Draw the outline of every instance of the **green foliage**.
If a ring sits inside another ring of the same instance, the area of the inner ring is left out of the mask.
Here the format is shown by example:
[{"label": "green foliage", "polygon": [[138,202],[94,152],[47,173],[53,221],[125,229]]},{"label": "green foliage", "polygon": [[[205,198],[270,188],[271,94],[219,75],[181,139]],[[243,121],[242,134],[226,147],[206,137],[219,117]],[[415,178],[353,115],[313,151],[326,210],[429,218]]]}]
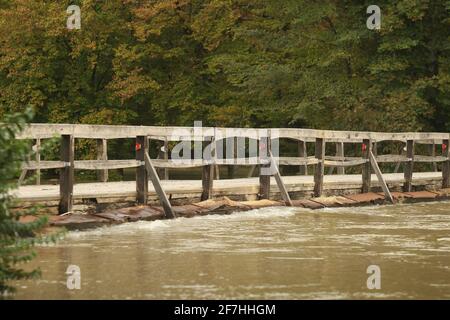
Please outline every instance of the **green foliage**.
[{"label": "green foliage", "polygon": [[378,2],[382,13],[382,26],[380,31],[367,30],[366,25],[368,1],[248,0],[154,0],[144,1],[116,0],[104,1],[84,0],[76,1],[82,8],[82,29],[69,31],[65,26],[67,2],[54,0],[45,1],[11,0],[0,5],[0,101],[11,107],[0,112],[23,110],[24,104],[35,107],[37,122],[155,125],[192,125],[194,120],[202,120],[205,125],[255,127],[303,127],[331,129],[390,131],[450,131],[449,10],[448,1],[384,0]]},{"label": "green foliage", "polygon": [[[15,136],[23,129],[27,122],[31,120],[33,115],[29,108],[23,113],[17,113],[5,116],[0,122],[0,235],[0,298],[4,295],[14,292],[14,288],[10,285],[11,281],[16,280],[34,278],[40,274],[39,270],[24,271],[20,265],[30,261],[35,255],[32,249],[35,244],[50,241],[55,241],[55,236],[39,236],[38,234],[47,223],[47,218],[43,216],[36,217],[36,208],[28,209],[12,209],[14,200],[10,193],[17,185],[17,176],[21,169],[21,165],[27,158],[30,149],[28,143],[20,140],[15,140]],[[20,220],[26,215],[28,219],[28,223]]]},{"label": "green foliage", "polygon": [[[368,1],[337,0],[149,0],[143,1],[119,0],[97,1],[93,0],[61,1],[0,0],[0,117],[12,112],[23,112],[26,105],[35,108],[35,122],[65,123],[156,125],[192,125],[194,120],[202,120],[205,126],[272,127],[295,127],[350,130],[397,131],[450,131],[450,5],[448,0],[381,0],[377,2],[382,12],[381,30],[368,30],[366,25]],[[0,290],[5,290],[5,280],[36,275],[13,269],[16,263],[29,260],[32,256],[18,254],[30,248],[33,240],[21,240],[19,247],[13,246],[19,237],[45,224],[41,219],[26,227],[16,221],[20,216],[8,211],[12,200],[6,195],[14,185],[13,178],[27,153],[25,146],[12,139],[30,117],[16,115],[8,118],[1,128],[0,177],[2,250]],[[82,30],[66,30],[66,7],[73,3],[81,5]],[[113,157],[120,158],[133,151],[131,142],[113,141],[108,150]],[[95,145],[91,142],[77,141],[77,153],[87,159],[95,157]]]}]

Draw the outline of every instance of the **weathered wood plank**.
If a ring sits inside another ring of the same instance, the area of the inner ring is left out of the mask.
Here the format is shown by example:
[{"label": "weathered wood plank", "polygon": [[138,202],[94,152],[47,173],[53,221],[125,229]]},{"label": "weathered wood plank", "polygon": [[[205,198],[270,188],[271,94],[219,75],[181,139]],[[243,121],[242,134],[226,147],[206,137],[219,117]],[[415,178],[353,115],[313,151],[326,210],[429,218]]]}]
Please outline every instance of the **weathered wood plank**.
[{"label": "weathered wood plank", "polygon": [[315,144],[315,156],[318,162],[315,167],[314,180],[314,196],[319,198],[322,194],[323,189],[324,167],[325,146],[325,142],[323,138],[317,138]]},{"label": "weathered wood plank", "polygon": [[61,138],[61,161],[69,164],[60,170],[60,198],[58,210],[59,214],[63,214],[72,211],[73,203],[74,174],[74,137],[71,135],[63,135]]},{"label": "weathered wood plank", "polygon": [[41,139],[38,138],[37,140],[36,138],[36,142],[35,149],[36,147],[35,154],[37,166],[36,173],[36,185],[40,185],[41,183],[41,170],[40,166],[41,158]]},{"label": "weathered wood plank", "polygon": [[361,165],[367,163],[368,161],[367,159],[363,159],[359,158],[358,160],[344,161],[336,161],[324,160],[324,164],[327,168],[329,166],[333,167],[342,168],[348,167]]},{"label": "weathered wood plank", "polygon": [[[414,162],[431,162],[434,164],[436,164],[438,162],[443,162],[447,160],[447,158],[443,156],[430,156],[418,155],[414,155]],[[433,170],[434,172],[434,169]]]},{"label": "weathered wood plank", "polygon": [[447,161],[443,162],[442,167],[442,187],[445,188],[449,188],[450,186],[450,140],[448,139],[444,139],[442,145],[442,152],[444,157],[447,157]]},{"label": "weathered wood plank", "polygon": [[[336,143],[336,149],[337,147],[336,154],[339,158],[340,157],[344,158],[345,154],[344,153],[344,144],[343,142],[340,142]],[[338,166],[337,169],[337,174],[341,175],[345,175],[345,167],[341,166]]]},{"label": "weathered wood plank", "polygon": [[138,204],[147,204],[148,198],[148,173],[146,169],[145,162],[145,155],[148,154],[148,149],[149,149],[147,136],[136,136],[136,160],[142,164],[136,169],[136,190],[137,194],[136,199]]},{"label": "weathered wood plank", "polygon": [[[105,139],[97,139],[97,160],[101,160],[105,161],[108,160],[107,149],[107,140]],[[98,181],[103,182],[107,182],[108,180],[108,169],[102,169],[97,171],[97,177]]]},{"label": "weathered wood plank", "polygon": [[[210,141],[209,148],[210,146],[209,152],[205,152],[203,156],[206,163],[209,163],[203,167],[202,172],[202,188],[201,201],[205,201],[211,198],[213,193],[214,173],[215,166],[214,161],[216,157],[216,144],[214,138],[210,137],[211,143]],[[202,155],[197,155],[200,156]]]},{"label": "weathered wood plank", "polygon": [[448,138],[448,133],[430,133],[408,132],[398,133],[376,132],[341,131],[307,129],[287,128],[281,128],[279,129],[271,129],[272,137],[276,136],[282,138],[286,138],[298,140],[303,140],[309,138],[322,138],[328,140],[325,142],[339,142],[339,141],[356,143],[364,139],[369,139],[375,141],[405,141],[409,139],[416,140],[436,140]]},{"label": "weathered wood plank", "polygon": [[142,166],[143,161],[133,160],[79,160],[75,162],[75,169],[82,170],[98,170],[102,171],[108,169],[112,170],[113,169],[134,168]]},{"label": "weathered wood plank", "polygon": [[[16,137],[19,139],[29,139],[58,137],[62,135],[72,135],[76,138],[97,139],[107,139],[134,138],[137,136],[149,136],[154,140],[159,139],[163,141],[166,137],[170,141],[190,140],[191,139],[202,141],[204,136],[196,134],[193,127],[166,127],[144,126],[103,125],[68,124],[30,124]],[[202,128],[205,135],[211,136],[215,128]]]},{"label": "weathered wood plank", "polygon": [[[168,161],[169,157],[169,145],[167,137],[164,140],[164,144],[163,149],[164,147],[163,154],[163,159],[167,161]],[[169,170],[168,168],[164,168],[164,172],[163,177],[164,180],[169,180]]]},{"label": "weathered wood plank", "polygon": [[37,170],[39,167],[41,170],[52,169],[56,169],[63,168],[67,165],[69,165],[65,162],[61,161],[42,161],[39,163],[36,161],[30,161],[22,164],[22,169],[25,170]]},{"label": "weathered wood plank", "polygon": [[[267,173],[270,171],[270,160],[268,164],[260,164],[259,169],[260,167],[259,178],[259,199],[269,199],[270,195],[270,180],[271,176]],[[269,160],[268,157],[268,153],[270,149],[270,137],[261,137],[259,141],[259,152],[260,162]]]},{"label": "weathered wood plank", "polygon": [[357,160],[361,160],[361,157],[350,157],[330,156],[328,155],[324,157],[325,160],[338,161],[348,161]]},{"label": "weathered wood plank", "polygon": [[209,200],[212,196],[213,185],[214,177],[214,166],[212,165],[204,165],[202,171],[202,190],[201,201]]},{"label": "weathered wood plank", "polygon": [[261,136],[269,132],[272,138],[286,138],[305,141],[312,141],[316,138],[322,138],[327,140],[327,142],[349,142],[356,143],[364,139],[370,139],[378,142],[387,140],[396,141],[417,140],[424,143],[441,143],[441,141],[448,138],[448,133],[430,133],[408,132],[398,133],[376,132],[340,131],[290,128],[268,129],[232,128],[203,128],[199,130],[200,134],[196,133],[193,127],[172,127],[101,125],[63,124],[31,124],[17,137],[20,139],[27,139],[48,138],[56,136],[67,135],[72,135],[76,138],[101,139],[133,138],[137,136],[150,136],[154,139],[161,139],[163,142],[166,137],[170,141],[177,141],[185,139],[205,140],[216,132],[216,139],[224,138],[229,130],[229,137],[233,136],[257,139]]},{"label": "weathered wood plank", "polygon": [[[267,165],[269,164],[269,159],[262,159],[255,157],[250,158],[220,159],[207,160],[201,159],[169,159],[171,160],[152,159],[153,165],[157,168],[189,168],[202,167],[211,164],[225,166],[231,166],[235,165],[244,166]],[[318,161],[313,157],[303,158],[287,157],[274,157],[280,165],[315,165]]]},{"label": "weathered wood plank", "polygon": [[407,147],[406,156],[409,160],[410,159],[409,161],[405,163],[404,177],[405,181],[403,188],[403,192],[408,192],[412,191],[412,180],[413,176],[414,158],[414,140],[407,140],[407,144],[406,149]]},{"label": "weathered wood plank", "polygon": [[376,160],[375,156],[371,150],[369,153],[369,157],[371,164],[372,167],[376,175],[385,195],[385,198],[389,200],[392,203],[394,203],[394,200],[385,180]]},{"label": "weathered wood plank", "polygon": [[171,168],[175,169],[188,168],[202,167],[206,164],[204,160],[202,159],[171,159],[167,160],[159,159],[152,159],[152,163],[155,168]]},{"label": "weathered wood plank", "polygon": [[[370,161],[368,161],[363,165],[362,170],[362,179],[363,183],[362,188],[362,193],[366,193],[370,192],[371,184],[371,165]],[[362,155],[363,159],[368,160],[370,159],[370,154],[372,151],[372,140],[368,139],[364,139],[362,145]]]},{"label": "weathered wood plank", "polygon": [[290,197],[286,187],[281,177],[281,175],[277,164],[270,150],[269,153],[271,165],[271,168],[273,168],[274,172],[273,174],[281,194],[284,201],[287,206],[293,206],[293,204]]},{"label": "weathered wood plank", "polygon": [[405,155],[388,154],[384,154],[386,155],[380,155],[376,156],[377,163],[398,163],[410,161],[409,160]]},{"label": "weathered wood plank", "polygon": [[[78,200],[96,198],[99,203],[119,201],[136,201],[136,181],[121,181],[123,182],[91,183],[82,183],[74,185],[74,199]],[[214,182],[214,192],[217,196],[244,197],[251,199],[256,199],[259,191],[259,178],[251,178],[223,179]],[[29,185],[10,191],[21,202],[46,203],[51,202],[54,206],[59,200],[59,185],[44,185],[40,186]],[[171,180],[162,182],[163,189],[173,198],[184,201],[189,198],[196,199],[200,197],[202,190],[201,180]],[[353,193],[359,191],[362,186],[361,174],[348,174],[344,176],[338,175],[324,175],[324,188],[328,193],[339,192]],[[313,176],[296,176],[283,176],[283,181],[292,197],[292,192],[301,192],[308,195],[313,192],[314,184]],[[442,183],[442,172],[419,172],[414,174],[414,185],[421,186],[433,186],[440,187]],[[401,187],[404,181],[403,174],[384,173],[383,176],[389,185]],[[149,183],[149,198],[158,199],[151,183]],[[374,174],[372,178],[374,186],[379,184]],[[276,184],[273,178],[272,185]],[[274,192],[278,193],[278,187]]]},{"label": "weathered wood plank", "polygon": [[147,151],[144,155],[145,166],[154,188],[164,209],[166,219],[172,219],[177,217],[166,194],[162,187],[159,177],[155,169],[152,164],[152,162]]},{"label": "weathered wood plank", "polygon": [[[406,156],[400,155],[379,155],[381,156],[376,156],[376,159],[378,163],[382,163],[393,162],[391,163],[400,162],[409,162],[411,159]],[[419,155],[415,155],[414,157],[414,161],[417,162],[441,162],[446,161],[446,158],[442,156],[433,156]]]}]

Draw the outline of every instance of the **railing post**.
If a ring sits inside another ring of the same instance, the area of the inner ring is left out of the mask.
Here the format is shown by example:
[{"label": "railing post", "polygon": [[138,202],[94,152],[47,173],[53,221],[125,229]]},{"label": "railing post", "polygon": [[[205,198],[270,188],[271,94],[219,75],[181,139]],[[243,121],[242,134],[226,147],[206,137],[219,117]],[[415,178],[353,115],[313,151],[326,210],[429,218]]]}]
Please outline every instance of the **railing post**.
[{"label": "railing post", "polygon": [[[166,161],[169,159],[168,146],[168,140],[166,137],[164,140],[163,147],[162,145],[158,151],[158,154],[157,159],[161,159]],[[169,180],[169,173],[168,168],[158,168],[156,170],[161,181],[162,180]],[[149,141],[149,145],[150,147],[150,143]]]},{"label": "railing post", "polygon": [[[345,156],[344,151],[344,142],[339,142],[336,144],[337,152],[337,156],[341,157],[343,161]],[[343,167],[338,167],[337,170],[337,174],[341,175],[345,175],[345,168]]]},{"label": "railing post", "polygon": [[[430,150],[431,156],[434,157],[436,156],[435,142],[433,140],[433,143],[428,145],[428,147]],[[435,172],[439,171],[437,169],[437,164],[436,162],[432,162],[433,171]]]},{"label": "railing post", "polygon": [[38,167],[36,171],[36,185],[40,185],[41,183],[41,171],[40,167],[41,155],[40,150],[41,152],[41,140],[39,137],[36,141],[36,160]]},{"label": "railing post", "polygon": [[148,151],[148,140],[146,136],[136,136],[136,160],[140,161],[141,165],[136,168],[136,190],[137,194],[136,199],[137,203],[143,205],[147,204],[148,198],[148,174],[145,165],[145,155]]},{"label": "railing post", "polygon": [[[213,163],[206,165],[205,164],[202,168],[202,190],[201,201],[204,201],[209,199],[213,196],[212,195],[214,176],[214,168],[215,166]],[[203,161],[209,160],[210,161],[214,158],[215,158],[215,146],[215,142],[214,138],[210,138],[211,148],[211,155],[208,154],[208,158],[209,159],[203,159]],[[209,157],[210,155],[211,157],[210,159]]]},{"label": "railing post", "polygon": [[259,199],[269,199],[270,193],[270,184],[271,176],[266,173],[269,171],[270,165],[269,157],[268,156],[270,148],[270,136],[265,137],[260,137],[259,142],[259,157],[260,161],[266,161],[269,163],[259,165],[259,185],[260,183],[259,190]]},{"label": "railing post", "polygon": [[[167,136],[164,141],[164,160],[167,161],[168,161],[169,157],[169,146]],[[164,180],[169,180],[169,170],[168,168],[164,168]]]},{"label": "railing post", "polygon": [[444,161],[442,165],[442,177],[443,179],[442,184],[442,188],[449,188],[450,186],[450,140],[448,139],[444,139],[443,141],[442,148],[443,156],[447,158],[447,161]]},{"label": "railing post", "polygon": [[[307,149],[306,142],[304,141],[299,141],[298,144],[298,157],[303,159],[307,158]],[[305,163],[304,165],[300,165],[299,170],[299,174],[302,175],[307,175],[307,166]]]},{"label": "railing post", "polygon": [[369,139],[364,139],[362,145],[362,155],[364,159],[367,159],[367,162],[363,164],[362,169],[362,193],[366,193],[370,191],[371,185],[371,171],[370,154],[372,151],[372,141]]},{"label": "railing post", "polygon": [[63,214],[72,211],[73,203],[73,196],[74,174],[74,139],[73,135],[62,135],[61,140],[61,161],[65,162],[65,167],[60,169],[60,196],[59,209],[58,207],[59,214]]},{"label": "railing post", "polygon": [[414,157],[414,140],[407,140],[407,146],[406,155],[408,159],[409,160],[405,163],[404,176],[405,184],[404,182],[403,190],[404,192],[408,192],[412,191],[412,179],[413,175]]},{"label": "railing post", "polygon": [[212,165],[204,165],[202,168],[202,190],[201,201],[204,201],[210,199],[212,195],[213,184],[214,172],[214,166]]},{"label": "railing post", "polygon": [[[375,142],[372,142],[372,152],[375,158],[375,160],[378,155],[378,145],[377,141],[373,141]],[[372,164],[372,171],[370,172],[375,173],[376,173],[376,168],[374,168],[373,162]],[[377,162],[377,166],[379,167],[378,164]]]},{"label": "railing post", "polygon": [[[236,154],[236,145],[237,145],[236,141],[236,137],[228,137],[226,140],[226,159],[230,161],[231,161],[231,158],[235,164]],[[228,165],[227,168],[228,179],[233,179],[235,174],[235,169],[234,165]]]},{"label": "railing post", "polygon": [[322,138],[316,138],[315,147],[315,157],[319,162],[316,164],[314,178],[314,197],[320,197],[322,194],[323,188],[324,168],[325,146],[325,140]]},{"label": "railing post", "polygon": [[[107,151],[107,140],[105,139],[97,139],[97,160],[104,160],[104,161],[108,160]],[[104,169],[102,170],[98,170],[97,173],[97,179],[101,182],[107,182],[108,180],[108,169]]]}]

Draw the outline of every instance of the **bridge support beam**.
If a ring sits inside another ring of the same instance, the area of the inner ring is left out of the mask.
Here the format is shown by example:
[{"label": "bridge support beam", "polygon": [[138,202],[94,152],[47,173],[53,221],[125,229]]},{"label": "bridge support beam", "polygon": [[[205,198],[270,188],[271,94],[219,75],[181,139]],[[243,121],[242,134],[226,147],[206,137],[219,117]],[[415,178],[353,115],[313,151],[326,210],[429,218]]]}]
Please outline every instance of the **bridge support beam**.
[{"label": "bridge support beam", "polygon": [[269,174],[270,168],[270,163],[268,155],[270,148],[270,137],[261,137],[259,141],[259,159],[268,162],[267,164],[260,164],[259,181],[260,186],[259,189],[259,199],[269,199],[270,195],[270,185],[271,175]]},{"label": "bridge support beam", "polygon": [[137,203],[142,205],[146,205],[148,201],[148,176],[145,164],[145,154],[148,153],[148,140],[146,136],[136,136],[136,160],[142,162],[140,166],[136,168],[136,199]]},{"label": "bridge support beam", "polygon": [[[97,139],[97,160],[104,160],[104,161],[108,160],[107,151],[107,140],[105,139]],[[104,169],[102,170],[98,170],[97,173],[97,177],[98,181],[103,182],[107,182],[108,180],[108,169]]]},{"label": "bridge support beam", "polygon": [[41,156],[41,139],[37,138],[39,139],[36,139],[36,143],[35,147],[36,147],[35,153],[36,161],[38,165],[38,169],[36,171],[36,185],[40,185],[41,183],[41,172],[40,168]]},{"label": "bridge support beam", "polygon": [[363,158],[367,160],[367,162],[363,164],[362,169],[362,193],[366,193],[370,192],[371,186],[371,168],[370,155],[372,152],[372,141],[369,139],[364,139],[363,141],[362,148],[362,152]]},{"label": "bridge support beam", "polygon": [[[213,163],[206,165],[202,167],[202,188],[201,201],[207,200],[211,198],[213,193],[213,188],[215,169],[216,165]],[[203,160],[211,161],[216,158],[216,154],[215,154],[217,146],[214,137],[207,137],[210,142],[209,147],[210,145],[210,153],[206,152],[205,159]]]},{"label": "bridge support beam", "polygon": [[442,187],[445,188],[449,188],[450,186],[450,140],[448,139],[444,139],[446,140],[443,140],[442,148],[443,156],[447,157],[447,161],[444,161],[442,165],[442,175],[443,179],[442,180]]},{"label": "bridge support beam", "polygon": [[202,190],[201,201],[209,200],[212,196],[213,183],[214,175],[214,166],[212,165],[204,165],[202,169]]},{"label": "bridge support beam", "polygon": [[74,135],[62,135],[61,140],[61,161],[65,162],[65,167],[60,169],[60,198],[58,210],[59,214],[63,214],[72,211],[73,203],[73,196],[74,174]]},{"label": "bridge support beam", "polygon": [[322,196],[323,189],[324,169],[325,146],[325,140],[322,138],[316,138],[315,147],[315,157],[319,162],[316,164],[314,176],[314,197],[318,197]]},{"label": "bridge support beam", "polygon": [[385,198],[391,202],[393,205],[394,201],[394,200],[385,180],[380,169],[376,160],[376,158],[372,150],[369,154],[370,162],[379,182],[385,195]]},{"label": "bridge support beam", "polygon": [[274,170],[273,174],[281,194],[282,198],[287,206],[293,207],[293,204],[290,197],[286,187],[281,177],[280,171],[278,166],[274,159],[272,154],[270,150],[269,152],[270,158],[270,162],[271,170]]},{"label": "bridge support beam", "polygon": [[404,176],[405,182],[403,187],[403,191],[406,192],[411,192],[412,190],[413,166],[414,168],[414,140],[407,140],[406,153],[408,160],[405,164],[404,169]]},{"label": "bridge support beam", "polygon": [[166,194],[162,187],[159,177],[152,163],[148,152],[144,152],[144,161],[145,165],[144,166],[152,182],[154,188],[156,192],[163,207],[165,214],[166,219],[173,219],[177,217]]}]

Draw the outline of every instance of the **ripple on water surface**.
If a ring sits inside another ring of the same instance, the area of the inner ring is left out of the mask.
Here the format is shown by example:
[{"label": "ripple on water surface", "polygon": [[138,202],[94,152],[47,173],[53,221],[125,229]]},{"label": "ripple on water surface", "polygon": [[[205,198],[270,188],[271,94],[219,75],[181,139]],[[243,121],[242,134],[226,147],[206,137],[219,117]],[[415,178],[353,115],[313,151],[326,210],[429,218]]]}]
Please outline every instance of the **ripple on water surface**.
[{"label": "ripple on water surface", "polygon": [[[450,298],[450,202],[437,202],[424,204],[343,208],[331,208],[316,210],[283,207],[262,209],[225,215],[216,215],[147,222],[143,221],[79,232],[69,232],[59,244],[38,247],[38,258],[31,264],[42,267],[43,277],[38,281],[24,281],[20,283],[18,298],[84,298],[197,299],[250,298],[259,299],[424,298]],[[82,290],[67,292],[65,270],[70,263],[80,266],[82,277]],[[373,264],[380,266],[382,273],[382,289],[375,291],[366,289],[367,267]]]}]

